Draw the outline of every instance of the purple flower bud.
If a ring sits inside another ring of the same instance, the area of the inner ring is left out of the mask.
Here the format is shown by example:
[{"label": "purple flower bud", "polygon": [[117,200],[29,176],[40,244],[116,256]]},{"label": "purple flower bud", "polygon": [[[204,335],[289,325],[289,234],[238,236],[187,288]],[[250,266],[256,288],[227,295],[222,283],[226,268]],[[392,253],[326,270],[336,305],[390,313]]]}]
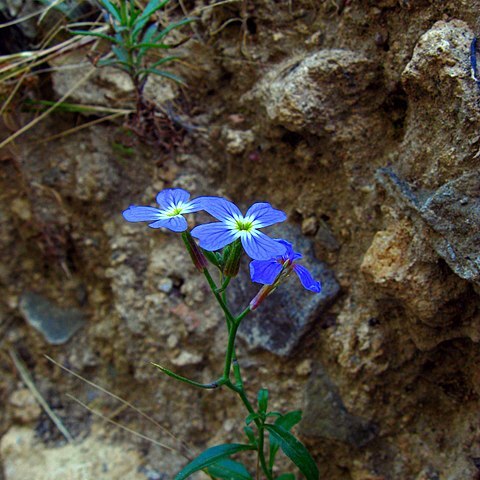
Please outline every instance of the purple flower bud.
[{"label": "purple flower bud", "polygon": [[193,263],[199,272],[203,272],[205,268],[207,268],[208,264],[207,260],[202,252],[191,235],[187,230],[182,233],[182,238],[189,254],[190,254]]}]

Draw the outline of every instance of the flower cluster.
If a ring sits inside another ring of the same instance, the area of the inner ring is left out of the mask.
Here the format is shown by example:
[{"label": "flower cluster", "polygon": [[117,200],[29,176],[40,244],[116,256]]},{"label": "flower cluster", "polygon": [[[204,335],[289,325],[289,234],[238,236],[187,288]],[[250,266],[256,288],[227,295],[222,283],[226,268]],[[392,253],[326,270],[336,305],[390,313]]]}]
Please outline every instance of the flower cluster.
[{"label": "flower cluster", "polygon": [[178,189],[166,189],[158,193],[156,200],[160,208],[132,205],[122,213],[128,222],[151,222],[148,226],[152,228],[166,228],[175,232],[187,232],[188,226],[184,214],[205,211],[214,217],[217,221],[196,226],[191,232],[191,236],[197,239],[200,248],[208,252],[215,252],[239,241],[245,251],[253,260],[250,264],[250,274],[253,282],[272,286],[271,291],[293,271],[297,274],[303,286],[308,290],[318,293],[321,289],[320,283],[314,280],[306,268],[296,263],[302,256],[293,250],[292,244],[282,239],[273,239],[259,230],[286,220],[286,213],[275,209],[268,203],[254,203],[244,215],[236,205],[222,197],[204,196],[190,200],[190,195],[186,190]]}]

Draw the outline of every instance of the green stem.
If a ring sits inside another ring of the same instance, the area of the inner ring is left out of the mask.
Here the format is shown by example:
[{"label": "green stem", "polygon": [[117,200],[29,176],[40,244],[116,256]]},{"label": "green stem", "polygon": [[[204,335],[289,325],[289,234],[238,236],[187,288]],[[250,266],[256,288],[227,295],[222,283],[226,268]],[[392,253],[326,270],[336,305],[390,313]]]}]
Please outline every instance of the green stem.
[{"label": "green stem", "polygon": [[223,281],[221,287],[217,289],[217,293],[221,293],[225,292],[225,291],[228,286],[231,279],[231,277],[227,276]]},{"label": "green stem", "polygon": [[262,426],[258,428],[258,435],[259,439],[258,448],[258,456],[260,460],[260,463],[265,474],[269,480],[273,478],[272,474],[267,465],[264,453],[264,429],[263,424],[262,422]]},{"label": "green stem", "polygon": [[[272,480],[273,476],[267,465],[264,453],[264,429],[263,422],[259,419],[255,417],[254,421],[257,427],[259,434],[258,452],[258,456],[262,469],[269,480]],[[240,376],[240,380],[239,380],[237,385],[233,385],[228,379],[225,383],[225,386],[233,391],[238,394],[242,401],[244,405],[250,414],[255,413],[255,411],[247,396],[245,391],[243,387],[243,382]],[[237,373],[240,375],[239,367]]]},{"label": "green stem", "polygon": [[177,374],[171,371],[164,367],[153,362],[150,362],[155,366],[164,373],[169,376],[177,380],[190,385],[201,388],[206,389],[213,389],[217,388],[225,383],[223,378],[217,381],[206,384],[200,383]]},{"label": "green stem", "polygon": [[[225,291],[230,281],[230,277],[222,278],[222,287],[219,289],[206,267],[203,272],[212,291],[217,301],[225,314],[228,328],[228,341],[223,374],[222,378],[218,381],[217,385],[224,385],[231,390],[238,394],[249,414],[254,414],[255,410],[249,400],[245,391],[240,369],[235,353],[235,346],[236,334],[242,320],[250,311],[250,307],[245,308],[238,316],[234,317],[227,306]],[[267,465],[264,452],[264,423],[260,418],[255,418],[254,421],[258,430],[258,458],[262,469],[268,480],[273,480],[273,475]],[[236,383],[234,385],[230,380],[230,372],[232,368],[233,361],[233,371]]]},{"label": "green stem", "polygon": [[215,282],[211,276],[207,268],[204,268],[203,272],[216,299],[223,311],[226,317],[228,323],[234,323],[235,319],[224,302],[221,296],[218,292],[217,286]]},{"label": "green stem", "polygon": [[239,324],[240,323],[233,322],[230,327],[229,336],[225,358],[225,363],[223,377],[221,377],[225,379],[229,379],[232,361],[234,353],[234,349],[236,334]]}]

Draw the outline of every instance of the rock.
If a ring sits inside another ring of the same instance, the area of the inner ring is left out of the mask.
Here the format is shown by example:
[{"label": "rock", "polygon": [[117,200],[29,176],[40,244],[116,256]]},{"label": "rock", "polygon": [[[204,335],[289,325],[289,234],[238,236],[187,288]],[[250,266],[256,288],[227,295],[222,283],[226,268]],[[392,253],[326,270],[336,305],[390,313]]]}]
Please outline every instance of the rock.
[{"label": "rock", "polygon": [[16,420],[21,423],[26,424],[37,420],[41,413],[41,409],[37,401],[32,394],[26,387],[13,392],[9,399],[9,403],[13,408],[13,415]]},{"label": "rock", "polygon": [[89,152],[88,161],[85,161],[85,152],[82,152],[82,148],[76,150],[71,156],[76,160],[77,166],[76,172],[75,193],[76,197],[83,201],[100,202],[105,200],[110,192],[114,189],[119,180],[116,169],[110,161],[108,154],[105,152]]},{"label": "rock", "polygon": [[250,130],[246,130],[244,131],[231,129],[225,126],[222,131],[222,135],[226,144],[226,151],[231,154],[236,155],[241,154],[251,147],[255,139],[254,133]]},{"label": "rock", "polygon": [[[93,67],[90,63],[85,61],[85,52],[79,51],[68,55],[58,57],[52,61],[52,66],[58,67],[52,71],[53,88],[57,96],[61,97],[71,90],[68,101],[80,103],[86,105],[104,106],[110,108],[134,108],[135,104],[134,88],[130,78],[124,71],[111,67]],[[159,105],[163,104],[175,98],[178,88],[174,82],[167,81],[160,77],[151,74],[145,88],[145,97]],[[75,88],[73,88],[86,74],[90,68],[94,72],[82,83]]]},{"label": "rock", "polygon": [[318,228],[318,221],[315,216],[309,216],[302,221],[301,228],[303,234],[309,236],[313,235],[317,232]]},{"label": "rock", "polygon": [[307,385],[304,415],[300,425],[301,434],[312,437],[318,437],[341,441],[356,447],[360,447],[366,444],[374,438],[376,433],[376,427],[367,421],[349,413],[344,405],[338,390],[321,366],[317,366],[311,376]]},{"label": "rock", "polygon": [[23,480],[31,477],[37,480],[81,480],[86,479],[119,480],[145,480],[145,476],[137,472],[143,463],[138,452],[127,445],[112,444],[104,439],[91,436],[77,444],[70,444],[57,448],[48,448],[36,438],[34,430],[24,427],[13,427],[1,438],[0,451],[4,468],[5,480]]},{"label": "rock", "polygon": [[202,362],[203,356],[199,354],[188,352],[184,350],[184,351],[181,352],[179,356],[173,359],[172,358],[172,363],[177,366],[181,366],[194,365],[200,364]]},{"label": "rock", "polygon": [[[245,340],[248,348],[253,349],[260,347],[281,356],[288,356],[298,344],[302,337],[319,317],[321,313],[333,300],[339,292],[339,286],[334,277],[333,272],[321,262],[313,260],[312,247],[311,242],[300,234],[298,228],[288,225],[283,225],[272,228],[271,236],[278,238],[284,238],[293,243],[295,251],[301,252],[304,256],[302,262],[310,271],[313,277],[322,283],[322,291],[318,295],[304,289],[296,278],[291,278],[286,284],[282,285],[262,303],[258,309],[247,316],[243,321],[239,330],[239,336]],[[240,279],[232,284],[231,290],[232,298],[232,303],[239,307],[248,305],[261,286],[252,282],[246,267],[240,271]]]},{"label": "rock", "polygon": [[424,258],[428,255],[421,251],[426,247],[415,241],[415,231],[411,222],[407,220],[397,222],[386,230],[377,232],[368,250],[365,254],[361,266],[361,270],[371,281],[382,289],[388,297],[393,297],[400,301],[409,314],[414,316],[430,326],[437,327],[448,324],[458,313],[454,310],[446,308],[448,303],[458,301],[462,295],[466,293],[468,286],[467,282],[463,282],[449,270],[441,267],[435,260],[429,262]]},{"label": "rock", "polygon": [[85,323],[85,314],[80,310],[76,308],[61,308],[41,295],[36,293],[27,291],[21,296],[19,308],[27,323],[43,334],[48,343],[55,345],[59,345],[67,342]]},{"label": "rock", "polygon": [[345,121],[345,117],[353,117],[360,114],[364,116],[375,110],[382,101],[382,96],[378,94],[379,73],[376,65],[360,53],[342,49],[326,49],[315,53],[289,60],[279,65],[266,75],[257,90],[252,95],[260,98],[272,123],[281,125],[293,131],[307,131],[314,134],[333,132]]},{"label": "rock", "polygon": [[478,88],[470,73],[470,45],[474,34],[465,22],[458,20],[438,21],[422,35],[416,45],[411,59],[406,66],[402,74],[402,83],[407,94],[408,106],[405,135],[400,150],[400,155],[398,163],[401,167],[399,174],[413,180],[419,185],[432,189],[436,188],[447,181],[460,176],[468,169],[478,169],[479,159],[474,156],[479,150],[478,124],[480,120],[480,110],[478,102]]},{"label": "rock", "polygon": [[408,211],[412,219],[420,222],[428,227],[430,234],[427,239],[436,252],[450,267],[458,276],[480,286],[480,175],[476,172],[466,173],[458,178],[446,183],[434,192],[423,190],[415,192],[409,184],[399,178],[392,170],[384,168],[377,171],[377,180],[395,200],[399,206]]}]

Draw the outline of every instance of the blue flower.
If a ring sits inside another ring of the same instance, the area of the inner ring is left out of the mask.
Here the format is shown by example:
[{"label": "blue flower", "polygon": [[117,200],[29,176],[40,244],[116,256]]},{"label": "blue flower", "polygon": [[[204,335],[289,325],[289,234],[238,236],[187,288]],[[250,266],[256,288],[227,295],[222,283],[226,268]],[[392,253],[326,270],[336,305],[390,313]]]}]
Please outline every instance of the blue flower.
[{"label": "blue flower", "polygon": [[175,232],[182,232],[186,230],[188,226],[186,221],[183,215],[189,213],[196,212],[202,209],[197,199],[189,200],[190,196],[189,192],[182,189],[165,189],[157,194],[156,201],[162,208],[158,208],[147,206],[140,206],[132,205],[123,212],[123,217],[130,222],[140,222],[144,221],[151,222],[148,226],[152,228],[159,228],[163,227]]},{"label": "blue flower", "polygon": [[221,221],[196,226],[190,234],[198,239],[200,247],[208,251],[218,250],[240,238],[244,249],[252,259],[265,260],[285,253],[285,247],[258,230],[286,219],[286,213],[275,209],[268,203],[254,203],[247,211],[245,217],[235,204],[220,197],[200,197],[196,199],[204,210]]},{"label": "blue flower", "polygon": [[285,246],[286,250],[284,254],[268,260],[255,260],[250,263],[250,274],[253,282],[269,285],[274,285],[275,287],[293,271],[295,272],[304,288],[318,294],[321,290],[321,283],[313,279],[309,271],[303,266],[295,262],[303,256],[292,249],[292,244],[282,239],[278,239],[277,242]]}]

